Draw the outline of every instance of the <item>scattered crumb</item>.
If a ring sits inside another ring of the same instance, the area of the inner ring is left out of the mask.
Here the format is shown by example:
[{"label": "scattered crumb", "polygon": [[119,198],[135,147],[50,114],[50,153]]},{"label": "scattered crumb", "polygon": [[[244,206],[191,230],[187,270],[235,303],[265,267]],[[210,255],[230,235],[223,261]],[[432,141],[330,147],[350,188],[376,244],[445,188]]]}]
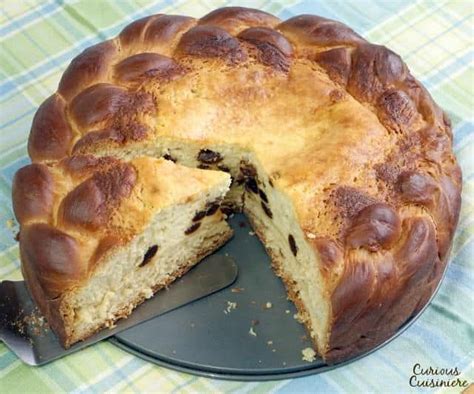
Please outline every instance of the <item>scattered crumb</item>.
[{"label": "scattered crumb", "polygon": [[48,324],[45,319],[42,315],[39,315],[39,311],[35,311],[32,315],[25,316],[24,321],[26,324],[30,326],[31,331],[33,335],[38,336],[44,334],[47,329],[49,328]]},{"label": "scattered crumb", "polygon": [[106,327],[110,329],[114,329],[115,328],[117,323],[112,321],[107,321],[105,325]]},{"label": "scattered crumb", "polygon": [[288,364],[285,362],[283,362],[282,365],[285,366]]},{"label": "scattered crumb", "polygon": [[266,310],[267,309],[271,309],[272,307],[272,303],[271,302],[267,302],[265,305]]},{"label": "scattered crumb", "polygon": [[174,350],[173,349],[172,354],[176,354],[176,350]]},{"label": "scattered crumb", "polygon": [[276,352],[276,349],[272,349],[272,352]]},{"label": "scattered crumb", "polygon": [[6,221],[6,225],[8,229],[12,229],[15,225],[15,223],[13,219],[9,219]]},{"label": "scattered crumb", "polygon": [[11,322],[12,325],[20,335],[25,335],[28,333],[33,336],[42,336],[46,334],[49,329],[49,325],[44,317],[36,307],[29,314],[25,315],[23,310],[21,310],[19,315],[15,320]]},{"label": "scattered crumb", "polygon": [[302,353],[303,357],[302,358],[303,361],[311,362],[315,361],[316,357],[316,353],[312,348],[308,347],[304,349],[303,348]]},{"label": "scattered crumb", "polygon": [[252,320],[251,322],[252,326],[255,326],[259,324],[259,320]]},{"label": "scattered crumb", "polygon": [[257,334],[254,330],[252,325],[249,330],[249,335],[251,335],[255,337],[257,336]]},{"label": "scattered crumb", "polygon": [[224,311],[225,314],[228,314],[233,310],[237,308],[237,303],[235,302],[227,301],[227,306],[225,310]]},{"label": "scattered crumb", "polygon": [[190,328],[192,328],[196,327],[195,326],[194,322],[193,324],[192,322],[190,326],[192,327]]},{"label": "scattered crumb", "polygon": [[229,257],[229,254],[227,253],[223,254],[227,257]]},{"label": "scattered crumb", "polygon": [[232,288],[231,291],[233,293],[240,293],[246,289],[244,288],[240,288],[236,287],[238,288]]},{"label": "scattered crumb", "polygon": [[285,310],[286,315],[287,314],[290,314],[290,310],[286,309],[288,310]]},{"label": "scattered crumb", "polygon": [[255,234],[255,232],[253,231],[249,231],[249,233],[248,234],[252,236],[256,235]]},{"label": "scattered crumb", "polygon": [[246,223],[242,221],[240,222],[239,223],[239,227],[243,228],[246,227]]},{"label": "scattered crumb", "polygon": [[260,360],[258,360],[258,363],[261,364],[263,362]]},{"label": "scattered crumb", "polygon": [[251,301],[251,304],[256,304],[256,301]]},{"label": "scattered crumb", "polygon": [[273,344],[273,341],[269,340],[268,342],[267,340],[267,345],[269,345],[269,346]]},{"label": "scattered crumb", "polygon": [[302,341],[306,341],[308,339],[307,335],[303,335],[301,336],[300,337],[301,342]]},{"label": "scattered crumb", "polygon": [[316,237],[316,235],[310,232],[307,232],[306,235],[309,239],[315,239]]},{"label": "scattered crumb", "polygon": [[293,315],[293,318],[299,322],[303,322],[303,320],[302,316],[298,313],[297,313]]}]

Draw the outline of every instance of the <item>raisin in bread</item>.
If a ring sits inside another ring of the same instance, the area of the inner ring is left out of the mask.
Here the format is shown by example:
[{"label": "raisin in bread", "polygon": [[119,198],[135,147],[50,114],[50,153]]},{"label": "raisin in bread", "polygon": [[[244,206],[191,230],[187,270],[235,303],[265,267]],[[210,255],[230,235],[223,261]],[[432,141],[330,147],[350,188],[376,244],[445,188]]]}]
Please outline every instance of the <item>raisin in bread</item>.
[{"label": "raisin in bread", "polygon": [[129,159],[142,155],[162,157],[186,166],[229,172],[234,180],[224,204],[245,211],[270,255],[277,274],[281,276],[320,354],[330,363],[346,359],[376,346],[392,335],[401,325],[428,302],[444,269],[460,209],[461,173],[452,151],[452,133],[448,118],[396,54],[383,46],[373,45],[341,23],[310,15],[297,16],[284,21],[259,10],[234,7],[218,9],[200,19],[182,16],[154,15],[129,24],[116,38],[90,47],[73,60],[63,75],[58,90],[42,104],[34,118],[28,148],[33,162],[46,163],[81,154]]},{"label": "raisin in bread", "polygon": [[21,222],[20,247],[23,274],[31,294],[65,347],[86,338],[104,326],[110,326],[119,318],[128,316],[134,307],[183,274],[204,257],[228,240],[232,233],[218,207],[229,187],[230,177],[226,173],[186,168],[162,159],[139,157],[127,162],[108,157],[74,156],[53,164],[35,163],[23,168],[16,174],[13,187],[14,207],[17,218]]}]

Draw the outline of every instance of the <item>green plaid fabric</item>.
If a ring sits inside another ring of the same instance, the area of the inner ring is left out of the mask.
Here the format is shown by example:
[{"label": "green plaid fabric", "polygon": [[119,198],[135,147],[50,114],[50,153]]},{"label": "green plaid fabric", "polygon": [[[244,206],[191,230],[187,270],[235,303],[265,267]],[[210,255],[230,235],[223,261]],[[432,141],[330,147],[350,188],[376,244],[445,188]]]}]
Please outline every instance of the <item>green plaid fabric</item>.
[{"label": "green plaid fabric", "polygon": [[[277,391],[285,393],[320,392],[390,392],[427,391],[409,387],[409,380],[415,362],[424,366],[456,368],[462,373],[461,378],[473,381],[474,318],[474,198],[473,67],[474,7],[471,1],[352,0],[302,1],[208,1],[90,0],[76,1],[2,0],[0,4],[0,215],[0,279],[20,279],[18,247],[13,238],[18,228],[14,222],[10,196],[12,178],[16,170],[27,163],[26,142],[33,115],[39,104],[55,90],[61,74],[71,59],[86,47],[115,35],[132,20],[154,13],[186,14],[198,17],[217,7],[228,5],[244,5],[269,11],[285,19],[297,14],[311,13],[343,21],[373,42],[385,45],[402,55],[414,74],[425,84],[437,101],[450,114],[454,127],[454,147],[463,171],[464,183],[462,213],[452,252],[452,261],[442,286],[435,300],[418,321],[396,340],[368,357],[333,371],[300,379],[259,383],[226,382],[197,377],[165,369],[142,360],[104,342],[40,368],[33,368],[22,364],[4,345],[0,343],[0,393],[21,392],[145,391],[156,392],[259,392]],[[442,389],[459,393],[459,389]]]}]

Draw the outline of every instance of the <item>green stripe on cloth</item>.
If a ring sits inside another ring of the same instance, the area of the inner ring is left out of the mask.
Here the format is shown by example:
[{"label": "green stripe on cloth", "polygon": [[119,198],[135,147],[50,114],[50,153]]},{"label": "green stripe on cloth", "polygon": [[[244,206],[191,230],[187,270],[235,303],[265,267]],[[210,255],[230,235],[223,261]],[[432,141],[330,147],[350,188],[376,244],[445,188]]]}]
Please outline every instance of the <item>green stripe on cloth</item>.
[{"label": "green stripe on cloth", "polygon": [[[418,321],[396,340],[370,356],[341,368],[323,374],[292,380],[252,383],[218,381],[175,372],[149,363],[104,342],[40,368],[24,366],[4,345],[0,343],[0,393],[23,392],[99,392],[105,391],[202,393],[207,392],[263,393],[270,392],[293,393],[317,392],[332,393],[355,392],[427,392],[408,386],[414,363],[425,366],[459,368],[463,378],[473,381],[474,305],[474,125],[473,113],[474,61],[473,43],[474,9],[471,1],[449,0],[390,0],[266,1],[226,1],[220,0],[182,1],[120,0],[47,1],[19,0],[0,2],[0,218],[3,224],[13,217],[10,198],[12,176],[18,168],[28,163],[26,144],[33,115],[38,105],[56,89],[60,77],[70,60],[88,46],[112,37],[133,20],[154,13],[186,14],[198,17],[217,7],[228,5],[243,5],[265,10],[285,18],[304,13],[313,13],[341,20],[372,41],[389,47],[403,56],[414,75],[426,85],[436,100],[450,114],[454,128],[454,145],[464,176],[463,202],[460,223],[453,244],[452,261],[440,291],[433,303]],[[0,233],[0,279],[20,279],[18,247],[13,238],[17,230],[4,224]],[[461,390],[439,390],[448,393]]]}]

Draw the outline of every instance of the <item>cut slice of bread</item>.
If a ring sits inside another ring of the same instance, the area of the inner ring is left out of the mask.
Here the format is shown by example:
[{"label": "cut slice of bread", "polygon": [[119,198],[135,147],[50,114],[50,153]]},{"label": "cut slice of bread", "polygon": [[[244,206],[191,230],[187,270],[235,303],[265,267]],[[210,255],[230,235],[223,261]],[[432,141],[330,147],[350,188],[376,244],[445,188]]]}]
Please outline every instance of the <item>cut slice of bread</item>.
[{"label": "cut slice of bread", "polygon": [[78,156],[53,165],[33,164],[20,170],[15,177],[14,186],[15,213],[22,222],[20,241],[23,274],[33,297],[66,347],[89,336],[103,327],[113,325],[117,319],[128,316],[137,305],[182,275],[205,256],[214,251],[232,236],[232,232],[218,208],[230,185],[230,176],[222,172],[186,168],[163,159],[140,157],[128,162],[110,158],[95,158],[88,156]]}]

